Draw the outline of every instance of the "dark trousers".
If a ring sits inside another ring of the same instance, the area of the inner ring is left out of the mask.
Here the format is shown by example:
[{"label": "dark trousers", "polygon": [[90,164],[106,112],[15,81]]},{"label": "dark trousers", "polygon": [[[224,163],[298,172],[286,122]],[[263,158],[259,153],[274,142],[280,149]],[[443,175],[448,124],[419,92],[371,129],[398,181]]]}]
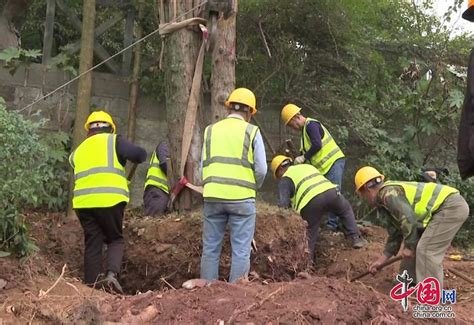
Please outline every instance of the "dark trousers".
[{"label": "dark trousers", "polygon": [[148,216],[152,216],[157,215],[161,215],[167,212],[167,207],[169,199],[169,194],[165,192],[161,189],[157,187],[152,185],[148,185],[144,192],[143,198],[145,210]]},{"label": "dark trousers", "polygon": [[319,236],[319,226],[324,215],[329,212],[339,216],[343,226],[346,236],[353,238],[359,236],[360,234],[355,221],[354,213],[350,204],[338,190],[334,189],[331,189],[316,196],[308,202],[308,203],[301,211],[301,215],[304,220],[307,221],[307,228],[308,246],[311,260],[314,260],[314,255],[316,243]]},{"label": "dark trousers", "polygon": [[122,231],[122,226],[124,211],[126,204],[124,201],[114,206],[105,208],[87,208],[75,210],[83,229],[85,241],[84,266],[84,279],[86,284],[94,284],[97,280],[100,273],[102,273],[102,262],[103,258],[102,253],[103,244],[107,244],[107,270],[116,273],[120,272],[124,249],[124,241]]}]

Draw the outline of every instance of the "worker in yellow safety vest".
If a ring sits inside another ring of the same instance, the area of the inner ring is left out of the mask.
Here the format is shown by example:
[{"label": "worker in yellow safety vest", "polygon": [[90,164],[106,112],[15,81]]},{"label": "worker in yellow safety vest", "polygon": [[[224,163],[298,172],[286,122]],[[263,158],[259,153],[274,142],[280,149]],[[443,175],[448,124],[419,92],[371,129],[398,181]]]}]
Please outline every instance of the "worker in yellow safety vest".
[{"label": "worker in yellow safety vest", "polygon": [[[302,154],[294,159],[294,164],[301,164],[307,162],[315,167],[330,181],[338,186],[340,191],[342,191],[342,183],[345,164],[345,157],[342,151],[330,133],[321,122],[315,119],[303,116],[301,113],[301,108],[291,103],[284,106],[281,112],[281,118],[284,124],[295,130],[301,130],[300,153]],[[340,228],[339,217],[333,213],[329,213],[328,218],[327,228],[334,231]]]},{"label": "worker in yellow safety vest", "polygon": [[[70,154],[69,161],[74,171],[73,207],[78,217],[84,232],[85,242],[84,263],[85,283],[93,287],[98,283],[104,283],[109,285],[110,289],[121,293],[122,289],[117,277],[120,271],[123,256],[124,246],[122,227],[124,209],[129,200],[128,182],[125,173],[125,165],[127,160],[136,163],[140,163],[146,160],[146,150],[134,145],[122,137],[116,135],[116,127],[110,115],[103,111],[95,111],[90,114],[84,126],[87,132],[87,138]],[[104,242],[107,246],[107,274],[104,279],[98,279],[102,272],[102,250]]]},{"label": "worker in yellow safety vest", "polygon": [[222,120],[209,126],[205,129],[201,163],[202,171],[204,204],[203,232],[202,236],[203,244],[203,250],[201,262],[201,278],[212,281],[218,279],[218,271],[222,242],[227,224],[229,225],[232,254],[231,267],[229,281],[234,282],[240,278],[247,277],[250,266],[250,258],[251,244],[254,236],[256,211],[255,203],[256,191],[263,183],[267,169],[265,150],[259,128],[249,123],[250,119],[256,112],[256,99],[254,93],[246,88],[236,88],[230,95],[225,103],[229,115]]},{"label": "worker in yellow safety vest", "polygon": [[365,246],[366,242],[361,236],[357,227],[352,207],[342,194],[338,191],[337,186],[324,177],[315,167],[308,164],[293,165],[292,158],[281,155],[276,155],[271,162],[271,169],[275,178],[279,180],[279,206],[283,208],[287,208],[291,207],[300,214],[307,223],[307,234],[310,259],[313,262],[315,247],[319,234],[319,228],[321,220],[325,213],[330,212],[334,212],[341,216],[342,221],[346,235],[351,239],[353,248],[361,248]]},{"label": "worker in yellow safety vest", "polygon": [[156,148],[151,157],[145,183],[143,198],[145,210],[148,216],[154,216],[161,215],[166,212],[170,196],[169,191],[167,173],[167,159],[169,156],[169,148],[166,141],[161,141]]},{"label": "worker in yellow safety vest", "polygon": [[443,269],[442,264],[443,258],[455,235],[469,215],[469,207],[465,200],[455,188],[435,183],[392,181],[384,181],[384,176],[373,167],[367,166],[359,169],[355,176],[355,186],[357,194],[372,206],[377,208],[382,222],[387,229],[389,234],[383,254],[369,266],[369,271],[375,273],[380,265],[398,252],[403,241],[404,247],[401,253],[408,273],[410,273],[410,269],[416,269],[416,274],[411,274],[414,283],[423,281],[426,277],[433,277],[438,279],[442,289],[443,279]]}]

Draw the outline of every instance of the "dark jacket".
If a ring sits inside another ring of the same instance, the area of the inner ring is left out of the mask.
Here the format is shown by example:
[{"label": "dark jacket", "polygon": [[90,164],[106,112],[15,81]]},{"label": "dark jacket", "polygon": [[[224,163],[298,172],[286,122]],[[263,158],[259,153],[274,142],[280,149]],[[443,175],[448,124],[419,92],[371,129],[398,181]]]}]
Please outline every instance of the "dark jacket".
[{"label": "dark jacket", "polygon": [[458,149],[457,160],[461,178],[464,180],[474,175],[474,99],[474,48],[470,55],[467,76],[467,84],[460,123],[458,138]]}]

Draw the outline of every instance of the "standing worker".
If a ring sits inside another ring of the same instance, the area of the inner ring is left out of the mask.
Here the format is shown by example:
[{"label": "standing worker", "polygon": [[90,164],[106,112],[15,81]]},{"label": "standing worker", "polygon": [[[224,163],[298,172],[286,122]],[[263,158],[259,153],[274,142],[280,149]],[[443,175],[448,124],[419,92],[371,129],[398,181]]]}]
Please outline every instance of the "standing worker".
[{"label": "standing worker", "polygon": [[332,183],[321,174],[315,167],[308,164],[293,165],[291,158],[281,155],[276,155],[271,162],[271,169],[275,178],[279,180],[279,206],[283,208],[287,208],[291,207],[298,212],[307,223],[307,232],[310,260],[314,261],[315,246],[319,235],[319,228],[321,220],[324,214],[328,212],[333,212],[341,216],[342,222],[345,228],[347,236],[351,239],[353,248],[361,248],[365,246],[366,242],[361,236],[356,224],[354,214],[350,204],[339,191],[336,185]]},{"label": "standing worker", "polygon": [[[296,130],[302,130],[300,145],[300,149],[301,155],[295,158],[294,164],[301,164],[307,161],[321,172],[328,180],[337,185],[340,191],[342,191],[342,183],[345,164],[345,157],[342,151],[329,132],[322,123],[315,119],[304,117],[300,112],[302,108],[290,103],[283,107],[281,114],[281,118],[284,124]],[[340,228],[339,217],[330,211],[328,218],[327,228],[334,231]]]},{"label": "standing worker", "polygon": [[166,212],[169,199],[169,191],[167,173],[167,159],[169,156],[169,149],[166,141],[161,141],[156,148],[152,155],[149,166],[146,178],[143,199],[146,213],[150,216],[162,215]]},{"label": "standing worker", "polygon": [[[383,254],[373,263],[369,267],[370,273],[375,273],[378,267],[392,256],[397,254],[403,240],[404,246],[402,254],[408,272],[412,269],[416,269],[416,278],[413,283],[422,281],[428,277],[433,277],[439,280],[441,288],[443,287],[443,271],[442,262],[445,254],[458,230],[469,216],[469,206],[456,188],[434,183],[391,181],[384,182],[384,175],[372,167],[367,166],[358,170],[355,176],[355,187],[358,195],[367,201],[371,206],[376,207],[381,214],[389,235]],[[417,226],[423,227],[423,233],[419,239]]]},{"label": "standing worker", "polygon": [[201,278],[208,280],[217,280],[222,242],[227,224],[229,224],[232,253],[232,258],[229,282],[235,282],[238,278],[247,277],[250,267],[250,259],[251,243],[254,235],[255,227],[256,210],[255,203],[256,191],[263,183],[267,170],[265,149],[261,135],[258,127],[248,123],[256,111],[256,100],[253,92],[245,88],[237,88],[230,95],[225,104],[229,114],[225,119],[209,126],[205,129],[201,163],[202,168],[204,207],[203,234],[203,250],[201,262]]},{"label": "standing worker", "polygon": [[[474,176],[474,130],[472,126],[474,122],[474,49],[471,49],[467,71],[467,81],[459,128],[457,148],[457,162],[461,178],[464,180]],[[464,11],[462,17],[469,21],[474,22],[474,0],[468,0],[468,9]]]},{"label": "standing worker", "polygon": [[85,241],[84,270],[86,285],[94,286],[97,282],[102,270],[102,249],[104,242],[107,246],[107,275],[103,281],[114,291],[122,293],[122,289],[117,277],[120,272],[124,248],[124,243],[122,231],[122,224],[125,206],[129,200],[128,182],[125,173],[125,165],[127,160],[137,164],[146,160],[146,151],[140,147],[136,146],[120,136],[115,135],[116,127],[110,115],[103,111],[95,111],[90,114],[84,126],[87,132],[87,137],[72,153],[69,158],[70,163],[74,171],[74,179],[73,206],[84,231]]}]

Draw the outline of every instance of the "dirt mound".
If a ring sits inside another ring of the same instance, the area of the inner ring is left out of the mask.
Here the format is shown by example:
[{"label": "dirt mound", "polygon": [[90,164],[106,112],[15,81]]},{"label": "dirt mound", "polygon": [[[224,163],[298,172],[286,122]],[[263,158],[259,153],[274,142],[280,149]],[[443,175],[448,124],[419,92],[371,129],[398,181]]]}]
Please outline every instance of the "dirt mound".
[{"label": "dirt mound", "polygon": [[315,277],[308,279],[284,283],[275,283],[268,285],[264,285],[253,283],[234,285],[220,282],[204,288],[189,292],[184,290],[170,291],[164,294],[150,292],[130,298],[126,301],[112,300],[103,302],[101,309],[105,320],[109,321],[129,323],[133,322],[194,323],[246,323],[250,322],[265,323],[280,323],[303,324],[313,323],[332,324],[341,322],[346,323],[386,323],[398,321],[410,321],[409,315],[403,313],[400,307],[381,295],[369,289],[335,280],[326,278]]},{"label": "dirt mound", "polygon": [[[200,258],[202,249],[201,242],[202,215],[199,211],[182,216],[171,214],[162,219],[144,218],[137,218],[127,219],[125,227],[127,242],[122,275],[124,290],[134,293],[138,291],[142,292],[169,287],[180,287],[185,280],[199,277]],[[278,210],[265,204],[259,204],[256,224],[255,239],[257,250],[252,252],[251,259],[251,271],[254,276],[266,278],[270,281],[287,281],[295,277],[298,272],[306,270],[308,266],[308,259],[306,249],[305,224],[299,216]],[[225,280],[228,276],[230,268],[230,245],[228,232],[224,239],[220,268],[221,279]]]},{"label": "dirt mound", "polygon": [[[115,296],[84,286],[79,279],[82,274],[83,238],[80,226],[76,219],[63,225],[56,214],[33,214],[29,216],[32,226],[32,233],[41,249],[38,254],[22,262],[11,257],[0,258],[0,279],[6,281],[6,287],[0,289],[0,322],[11,323],[45,322],[64,323],[77,322],[94,323],[106,321],[128,323],[232,323],[237,322],[306,324],[311,323],[363,323],[386,324],[415,322],[410,313],[404,313],[400,304],[392,301],[387,297],[399,265],[388,267],[375,276],[368,276],[355,283],[346,282],[347,278],[364,270],[382,252],[386,231],[377,227],[362,228],[370,245],[360,250],[352,250],[343,235],[322,231],[317,252],[317,262],[314,268],[307,268],[305,225],[299,216],[265,205],[259,205],[256,232],[257,252],[252,254],[251,283],[229,284],[221,281],[204,288],[189,290],[181,289],[182,282],[198,276],[201,245],[201,216],[200,212],[184,215],[170,215],[162,219],[149,219],[127,213],[125,231],[127,246],[122,280],[129,293],[146,292],[138,295]],[[446,272],[447,288],[457,288],[458,302],[453,306],[457,321],[473,324],[474,318],[471,313],[474,287]],[[445,265],[466,273],[472,277],[474,262],[445,261]],[[223,279],[228,275],[230,259],[228,237],[224,245],[221,263],[221,274]],[[67,263],[66,273],[60,275],[62,266]],[[430,318],[429,323],[437,321]]]}]

